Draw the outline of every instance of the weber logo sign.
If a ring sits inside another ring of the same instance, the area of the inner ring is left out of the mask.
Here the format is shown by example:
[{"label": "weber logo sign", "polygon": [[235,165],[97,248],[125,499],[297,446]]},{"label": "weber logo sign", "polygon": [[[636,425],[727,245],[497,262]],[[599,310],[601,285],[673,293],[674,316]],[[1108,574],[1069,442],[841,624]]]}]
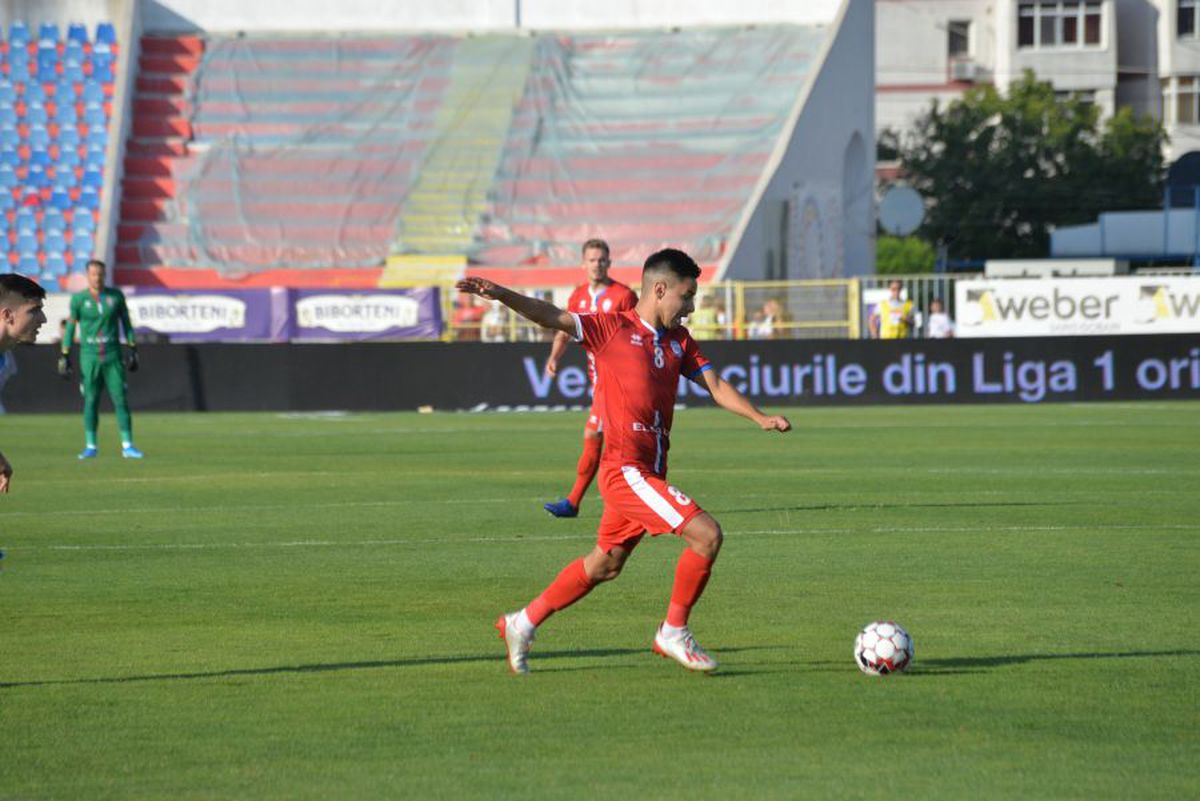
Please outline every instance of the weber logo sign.
[{"label": "weber logo sign", "polygon": [[956,285],[956,317],[959,337],[1026,336],[1053,336],[1187,333],[1200,332],[1200,278],[1167,276],[1093,279],[959,281]]}]

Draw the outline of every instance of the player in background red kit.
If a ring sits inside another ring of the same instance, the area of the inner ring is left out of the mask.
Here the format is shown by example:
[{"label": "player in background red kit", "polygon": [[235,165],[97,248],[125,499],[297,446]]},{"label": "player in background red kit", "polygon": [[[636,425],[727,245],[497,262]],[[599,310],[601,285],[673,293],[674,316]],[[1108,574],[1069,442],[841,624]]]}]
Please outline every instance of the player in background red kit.
[{"label": "player in background red kit", "polygon": [[[611,263],[609,245],[602,239],[591,239],[583,244],[581,251],[587,281],[574,289],[568,300],[567,311],[577,313],[616,312],[634,308],[638,297],[629,287],[610,278],[608,274]],[[603,415],[600,405],[601,393],[595,391],[596,375],[592,354],[588,351],[588,369],[593,388],[593,399],[583,437],[583,452],[578,462],[576,481],[567,497],[544,505],[547,512],[556,517],[572,518],[577,516],[581,502],[599,467],[603,445]],[[558,364],[572,336],[559,330],[555,336],[545,366],[545,373],[553,377],[557,372]]]},{"label": "player in background red kit", "polygon": [[667,615],[654,636],[653,650],[691,670],[710,671],[717,667],[716,661],[698,645],[688,626],[689,613],[703,592],[723,539],[720,524],[691,498],[665,481],[669,437],[679,377],[685,375],[706,389],[719,406],[754,421],[764,430],[786,432],[792,427],[785,417],[764,414],[713,370],[680,320],[693,310],[700,267],[685,253],[669,248],[651,255],[644,264],[640,299],[634,310],[616,313],[575,314],[476,277],[459,281],[458,288],[502,303],[537,324],[573,335],[595,358],[598,392],[603,394],[607,438],[599,473],[599,485],[605,504],[595,547],[587,555],[570,563],[539,596],[518,612],[502,615],[495,624],[507,646],[509,666],[514,673],[528,673],[527,657],[537,628],[547,617],[581,599],[599,583],[617,578],[625,562],[645,534],[675,533],[687,544],[678,561]]}]

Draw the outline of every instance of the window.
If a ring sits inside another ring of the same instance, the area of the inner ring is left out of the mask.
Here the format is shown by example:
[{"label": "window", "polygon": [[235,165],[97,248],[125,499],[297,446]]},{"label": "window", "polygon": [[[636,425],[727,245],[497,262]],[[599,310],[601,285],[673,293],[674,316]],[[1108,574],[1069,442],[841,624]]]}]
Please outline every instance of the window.
[{"label": "window", "polygon": [[[1021,2],[1018,6],[1017,36],[1019,48],[1045,48],[1099,46],[1101,42],[1102,20],[1102,0],[1039,0],[1035,2]],[[1196,0],[1180,0],[1180,2],[1196,3]]]},{"label": "window", "polygon": [[1163,104],[1167,124],[1188,125],[1200,124],[1200,79],[1196,76],[1177,76],[1162,80]]},{"label": "window", "polygon": [[960,58],[968,56],[970,52],[970,21],[950,21],[947,26],[948,36],[948,54],[950,58]]},{"label": "window", "polygon": [[1196,10],[1196,0],[1178,0],[1177,15],[1177,35],[1181,37],[1186,36],[1196,36],[1195,16]]}]

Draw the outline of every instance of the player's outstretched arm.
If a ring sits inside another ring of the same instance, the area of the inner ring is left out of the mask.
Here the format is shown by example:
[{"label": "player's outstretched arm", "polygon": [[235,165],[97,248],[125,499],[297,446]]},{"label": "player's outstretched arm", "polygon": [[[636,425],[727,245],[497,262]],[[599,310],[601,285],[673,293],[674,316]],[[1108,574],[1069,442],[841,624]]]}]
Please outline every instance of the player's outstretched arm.
[{"label": "player's outstretched arm", "polygon": [[575,318],[567,312],[547,302],[520,294],[486,279],[475,277],[461,279],[455,286],[460,291],[498,301],[522,316],[542,327],[563,332],[571,336],[576,336],[576,325]]},{"label": "player's outstretched arm", "polygon": [[792,426],[786,417],[779,415],[767,415],[755,406],[731,384],[722,380],[714,370],[707,370],[701,373],[700,379],[717,404],[727,410],[753,421],[765,431],[788,432]]}]

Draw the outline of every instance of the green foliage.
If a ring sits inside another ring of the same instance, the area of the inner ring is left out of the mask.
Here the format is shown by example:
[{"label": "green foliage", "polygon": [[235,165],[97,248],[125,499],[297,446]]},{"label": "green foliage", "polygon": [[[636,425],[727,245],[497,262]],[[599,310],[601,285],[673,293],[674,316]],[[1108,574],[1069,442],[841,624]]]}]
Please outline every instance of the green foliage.
[{"label": "green foliage", "polygon": [[1002,97],[993,86],[977,86],[943,108],[936,101],[898,146],[906,179],[930,201],[926,220],[918,234],[930,241],[945,241],[951,258],[1002,258],[1043,257],[1048,254],[1049,234],[1053,227],[1093,222],[1101,211],[1154,207],[1160,203],[1164,174],[1162,150],[1166,134],[1157,122],[1123,109],[1101,125],[1097,108],[1076,98],[1057,100],[1051,83],[1038,81],[1029,71]]},{"label": "green foliage", "polygon": [[881,235],[877,238],[876,249],[876,274],[908,275],[934,272],[936,256],[933,246],[916,236],[900,237],[888,235]]},{"label": "green foliage", "polygon": [[[870,799],[888,795],[925,799],[1188,798],[1200,784],[1196,747],[1195,609],[1200,608],[1200,549],[1196,547],[1197,403],[805,409],[793,412],[798,431],[774,437],[719,409],[686,409],[674,419],[671,481],[720,519],[727,537],[707,592],[691,618],[698,639],[723,662],[717,676],[694,676],[650,653],[651,635],[665,611],[681,542],[670,534],[644,540],[621,575],[539,630],[528,677],[510,677],[491,621],[534,597],[564,565],[591,549],[602,501],[593,487],[578,520],[551,520],[540,506],[574,480],[581,414],[369,414],[307,419],[266,414],[140,414],[144,463],[120,460],[111,428],[102,433],[100,459],[79,463],[77,416],[29,415],[4,430],[3,450],[18,470],[13,492],[0,498],[0,607],[5,611],[0,663],[0,799],[306,800],[311,799]],[[917,661],[910,675],[880,680],[860,676],[850,658],[854,633],[869,620],[895,617],[914,635]]]}]

